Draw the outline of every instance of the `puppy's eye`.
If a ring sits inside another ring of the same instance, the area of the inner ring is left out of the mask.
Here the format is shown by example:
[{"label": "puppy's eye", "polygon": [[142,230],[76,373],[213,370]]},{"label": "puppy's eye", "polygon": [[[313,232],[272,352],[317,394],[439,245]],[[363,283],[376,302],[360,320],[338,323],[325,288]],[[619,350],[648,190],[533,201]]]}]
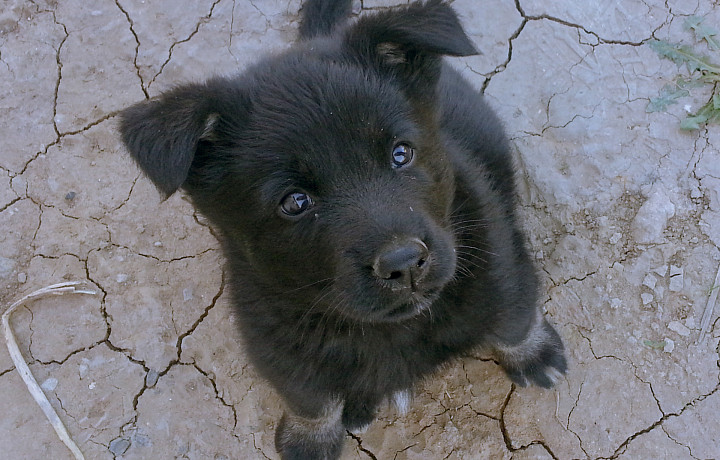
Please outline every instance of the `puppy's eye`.
[{"label": "puppy's eye", "polygon": [[401,168],[406,166],[410,164],[414,157],[414,149],[405,143],[401,143],[396,145],[393,149],[392,154],[392,158],[393,168]]},{"label": "puppy's eye", "polygon": [[280,207],[283,214],[290,216],[298,216],[310,208],[314,204],[311,197],[307,194],[303,192],[292,192],[285,196],[281,202]]}]

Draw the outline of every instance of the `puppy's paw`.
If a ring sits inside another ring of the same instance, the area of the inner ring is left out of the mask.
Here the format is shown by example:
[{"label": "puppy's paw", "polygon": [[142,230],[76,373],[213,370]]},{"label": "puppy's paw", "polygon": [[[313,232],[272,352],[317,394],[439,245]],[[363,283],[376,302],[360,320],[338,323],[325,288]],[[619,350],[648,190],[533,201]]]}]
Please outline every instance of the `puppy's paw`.
[{"label": "puppy's paw", "polygon": [[276,450],[280,453],[282,460],[337,460],[341,455],[344,440],[345,431],[339,421],[339,411],[336,417],[324,417],[316,419],[307,419],[291,414],[285,413],[278,424],[275,435]]},{"label": "puppy's paw", "polygon": [[567,370],[567,363],[564,353],[564,347],[558,332],[544,319],[531,332],[527,339],[515,347],[508,347],[501,350],[501,363],[509,378],[519,386],[524,387],[529,383],[545,388],[551,388],[556,382]]}]

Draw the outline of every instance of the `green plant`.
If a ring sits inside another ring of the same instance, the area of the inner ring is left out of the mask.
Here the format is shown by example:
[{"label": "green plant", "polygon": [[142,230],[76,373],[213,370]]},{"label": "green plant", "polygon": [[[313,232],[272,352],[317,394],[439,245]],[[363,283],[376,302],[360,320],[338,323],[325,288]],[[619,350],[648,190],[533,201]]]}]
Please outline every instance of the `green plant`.
[{"label": "green plant", "polygon": [[[720,80],[720,65],[715,64],[706,56],[697,51],[693,47],[683,44],[672,43],[661,40],[652,40],[647,43],[659,56],[672,60],[679,66],[686,65],[689,76],[677,76],[672,83],[664,86],[657,97],[650,100],[646,108],[646,112],[656,112],[666,110],[668,106],[677,103],[679,99],[690,95],[690,89],[707,85],[713,86],[713,94],[709,101],[695,113],[688,116],[681,122],[680,129],[691,130],[699,129],[701,125],[708,123],[720,123],[720,96],[717,85]],[[720,51],[720,35],[716,30],[703,24],[704,18],[696,16],[691,16],[686,19],[684,26],[687,30],[693,30],[698,44],[704,40],[711,51]]]},{"label": "green plant", "polygon": [[662,349],[667,345],[667,341],[658,341],[644,340],[643,343],[646,346],[655,349]]}]

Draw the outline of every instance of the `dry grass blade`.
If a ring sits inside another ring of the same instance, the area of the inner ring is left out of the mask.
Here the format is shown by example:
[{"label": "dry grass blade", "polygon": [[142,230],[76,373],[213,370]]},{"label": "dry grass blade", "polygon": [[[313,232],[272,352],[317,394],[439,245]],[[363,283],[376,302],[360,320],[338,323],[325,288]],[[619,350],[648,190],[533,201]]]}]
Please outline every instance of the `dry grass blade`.
[{"label": "dry grass blade", "polygon": [[55,284],[38,290],[26,295],[11,305],[2,315],[3,330],[7,347],[16,369],[22,378],[32,396],[40,407],[62,441],[78,460],[84,460],[84,456],[69,435],[65,427],[38,384],[21,354],[10,325],[10,318],[13,312],[27,300],[47,295],[60,295],[68,293],[95,295],[95,291],[75,288],[82,282],[75,281]]},{"label": "dry grass blade", "polygon": [[719,266],[714,283],[710,291],[710,296],[703,314],[701,321],[701,329],[699,338],[697,343],[702,343],[706,335],[717,299],[718,295],[718,291],[720,291],[720,268]]}]

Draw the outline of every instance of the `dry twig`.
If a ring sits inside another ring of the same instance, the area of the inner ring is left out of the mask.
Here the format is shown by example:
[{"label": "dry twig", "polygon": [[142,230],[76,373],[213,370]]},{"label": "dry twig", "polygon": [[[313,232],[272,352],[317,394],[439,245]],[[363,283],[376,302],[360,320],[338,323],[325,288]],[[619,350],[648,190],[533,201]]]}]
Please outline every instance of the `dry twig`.
[{"label": "dry twig", "polygon": [[718,295],[718,291],[720,291],[720,268],[719,266],[714,283],[710,291],[710,295],[701,320],[701,329],[698,341],[699,345],[703,342],[708,329]]},{"label": "dry twig", "polygon": [[68,293],[95,295],[95,291],[75,288],[82,283],[75,281],[55,284],[35,291],[23,297],[11,305],[2,315],[2,323],[7,347],[16,369],[22,378],[32,396],[52,425],[61,440],[73,454],[77,460],[84,460],[84,456],[69,435],[65,427],[38,384],[31,372],[26,362],[22,356],[10,325],[10,317],[16,308],[28,300],[50,294],[60,295]]}]

